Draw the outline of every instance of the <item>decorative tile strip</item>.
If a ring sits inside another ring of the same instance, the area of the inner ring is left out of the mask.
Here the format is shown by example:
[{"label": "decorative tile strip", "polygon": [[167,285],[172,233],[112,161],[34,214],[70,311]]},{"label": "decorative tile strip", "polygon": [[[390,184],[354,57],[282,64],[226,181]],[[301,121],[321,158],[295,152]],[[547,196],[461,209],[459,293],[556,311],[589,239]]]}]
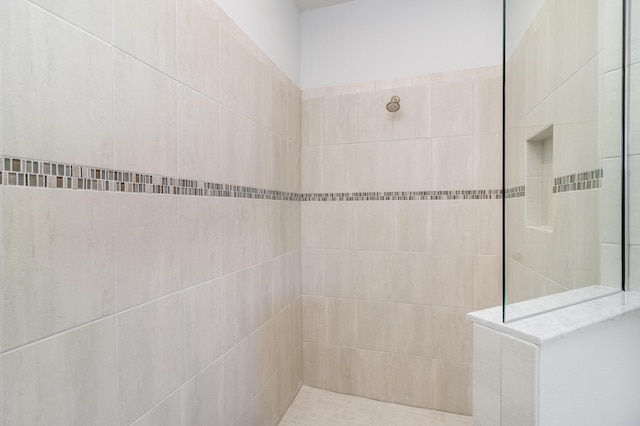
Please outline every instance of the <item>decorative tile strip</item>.
[{"label": "decorative tile strip", "polygon": [[298,193],[227,184],[102,168],[97,168],[53,162],[9,157],[0,157],[0,185],[57,189],[66,189],[117,192],[222,197],[260,199],[287,201],[398,201],[421,200],[485,200],[502,198],[502,189],[485,190],[403,191],[387,192],[321,193]]},{"label": "decorative tile strip", "polygon": [[407,191],[385,192],[366,192],[344,193],[301,193],[302,201],[388,201],[427,200],[471,200],[500,199],[502,195],[502,190],[445,190],[441,191]]},{"label": "decorative tile strip", "polygon": [[505,191],[505,198],[507,199],[524,197],[525,195],[525,186],[523,185],[521,186],[520,186],[509,188]]},{"label": "decorative tile strip", "polygon": [[603,169],[597,169],[595,170],[568,175],[560,177],[554,179],[553,193],[558,193],[574,191],[587,190],[601,188],[603,175]]}]

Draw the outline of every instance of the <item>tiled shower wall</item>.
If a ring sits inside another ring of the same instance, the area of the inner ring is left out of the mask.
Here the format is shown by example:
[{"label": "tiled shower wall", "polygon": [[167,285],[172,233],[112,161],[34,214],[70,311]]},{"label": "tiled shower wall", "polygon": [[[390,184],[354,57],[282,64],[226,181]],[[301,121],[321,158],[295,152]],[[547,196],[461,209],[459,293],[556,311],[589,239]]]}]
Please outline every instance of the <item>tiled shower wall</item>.
[{"label": "tiled shower wall", "polygon": [[[303,91],[302,106],[302,191],[309,200],[302,203],[302,241],[304,380],[306,385],[375,399],[466,414],[471,414],[471,326],[464,317],[470,311],[500,304],[501,236],[501,69],[493,67]],[[400,97],[401,110],[396,113],[386,112],[385,105],[394,94]]]},{"label": "tiled shower wall", "polygon": [[0,344],[0,423],[10,425],[177,425],[276,424],[299,389],[302,373],[300,270],[300,141],[300,92],[211,1],[186,0],[130,1],[121,0],[79,1],[5,0],[0,15],[0,139],[2,159],[1,211]]},{"label": "tiled shower wall", "polygon": [[[601,284],[619,286],[620,280],[621,190],[620,186],[621,60],[621,0],[547,0],[507,62],[506,101],[506,188],[526,188],[518,196],[507,199],[507,301],[515,302],[581,287]],[[535,202],[534,187],[528,177],[534,167],[531,163],[534,158],[527,141],[549,125],[553,125],[553,143],[552,178],[574,176],[579,180],[582,173],[587,173],[593,186],[574,187],[550,195],[551,217],[546,229],[528,224],[529,209]]]}]

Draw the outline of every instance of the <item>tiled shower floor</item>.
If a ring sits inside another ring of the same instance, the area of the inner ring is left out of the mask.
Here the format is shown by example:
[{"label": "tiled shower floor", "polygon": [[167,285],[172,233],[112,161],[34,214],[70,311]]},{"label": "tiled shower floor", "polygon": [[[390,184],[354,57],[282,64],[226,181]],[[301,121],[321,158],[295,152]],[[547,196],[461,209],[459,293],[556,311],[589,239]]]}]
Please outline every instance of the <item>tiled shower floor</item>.
[{"label": "tiled shower floor", "polygon": [[442,426],[463,426],[472,425],[472,417],[447,413],[426,409],[422,409],[361,398],[303,386],[282,420],[279,426]]}]

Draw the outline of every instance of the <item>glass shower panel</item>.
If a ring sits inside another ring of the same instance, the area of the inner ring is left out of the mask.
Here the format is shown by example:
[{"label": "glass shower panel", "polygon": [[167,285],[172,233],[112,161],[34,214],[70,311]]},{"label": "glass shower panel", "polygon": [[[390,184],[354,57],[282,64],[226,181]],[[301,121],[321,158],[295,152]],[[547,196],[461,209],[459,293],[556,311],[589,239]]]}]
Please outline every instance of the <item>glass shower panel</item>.
[{"label": "glass shower panel", "polygon": [[504,117],[505,203],[504,314],[507,321],[619,291],[622,286],[622,216],[623,22],[624,0],[505,0],[505,113]]}]

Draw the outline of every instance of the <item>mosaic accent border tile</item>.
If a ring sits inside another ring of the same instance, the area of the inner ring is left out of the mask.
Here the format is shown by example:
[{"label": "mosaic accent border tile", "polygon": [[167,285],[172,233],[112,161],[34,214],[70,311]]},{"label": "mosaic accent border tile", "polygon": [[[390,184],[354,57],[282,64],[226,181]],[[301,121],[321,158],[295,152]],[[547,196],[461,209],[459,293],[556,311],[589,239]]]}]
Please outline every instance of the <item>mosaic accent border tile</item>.
[{"label": "mosaic accent border tile", "polygon": [[507,199],[516,198],[520,198],[525,196],[525,187],[523,184],[522,186],[518,186],[506,189],[505,194],[505,198]]},{"label": "mosaic accent border tile", "polygon": [[56,162],[0,156],[0,185],[55,189],[64,189],[135,193],[243,198],[285,201],[377,201],[432,200],[486,200],[502,198],[502,189],[477,190],[408,191],[380,192],[327,193],[298,193],[219,183],[126,171],[76,165]]},{"label": "mosaic accent border tile", "polygon": [[558,193],[576,191],[602,188],[603,168],[560,177],[554,179],[553,193]]},{"label": "mosaic accent border tile", "polygon": [[388,200],[393,201],[416,200],[471,200],[502,199],[502,190],[445,190],[443,191],[413,191],[405,192],[401,191],[393,192],[368,192],[346,193],[308,193],[302,194],[301,201],[384,201]]}]

